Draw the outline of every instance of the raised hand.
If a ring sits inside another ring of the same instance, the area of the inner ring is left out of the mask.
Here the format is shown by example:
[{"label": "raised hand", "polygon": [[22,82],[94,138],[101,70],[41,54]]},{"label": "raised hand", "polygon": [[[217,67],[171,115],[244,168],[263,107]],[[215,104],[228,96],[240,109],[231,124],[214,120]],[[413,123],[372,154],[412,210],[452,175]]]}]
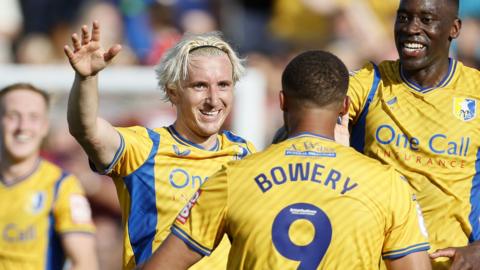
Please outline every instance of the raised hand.
[{"label": "raised hand", "polygon": [[93,22],[91,37],[90,35],[88,27],[84,24],[81,29],[81,40],[75,32],[72,36],[72,44],[73,50],[67,45],[64,46],[64,51],[71,65],[78,75],[82,77],[94,76],[100,71],[105,68],[118,53],[121,49],[121,45],[117,44],[114,45],[107,50],[104,50],[100,44],[100,27],[98,21]]}]

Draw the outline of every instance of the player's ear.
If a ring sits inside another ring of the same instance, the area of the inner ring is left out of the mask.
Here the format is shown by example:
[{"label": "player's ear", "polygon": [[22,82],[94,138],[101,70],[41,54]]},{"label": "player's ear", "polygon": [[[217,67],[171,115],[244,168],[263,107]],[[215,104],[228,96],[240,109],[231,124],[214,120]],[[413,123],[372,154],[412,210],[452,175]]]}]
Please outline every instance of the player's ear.
[{"label": "player's ear", "polygon": [[279,99],[280,109],[285,112],[286,111],[285,96],[283,90],[280,90],[279,93]]},{"label": "player's ear", "polygon": [[346,95],[343,101],[340,113],[340,115],[344,116],[342,115],[348,114],[350,105],[351,101],[350,103],[350,98],[347,96]]},{"label": "player's ear", "polygon": [[178,104],[179,97],[178,92],[178,90],[170,87],[167,87],[166,89],[166,93],[169,99],[174,105]]},{"label": "player's ear", "polygon": [[460,18],[456,18],[453,23],[450,30],[450,36],[449,34],[450,40],[455,39],[460,35],[460,31],[462,23],[462,22]]}]

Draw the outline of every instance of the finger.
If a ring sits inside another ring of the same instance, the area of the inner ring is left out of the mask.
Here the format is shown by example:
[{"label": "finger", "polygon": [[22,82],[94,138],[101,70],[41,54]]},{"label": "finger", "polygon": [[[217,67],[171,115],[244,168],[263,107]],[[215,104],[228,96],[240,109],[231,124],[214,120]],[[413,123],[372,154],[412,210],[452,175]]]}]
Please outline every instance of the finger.
[{"label": "finger", "polygon": [[436,251],[431,254],[430,253],[430,258],[433,259],[439,258],[440,257],[444,257],[453,258],[455,255],[456,250],[453,248],[444,248],[446,249],[441,249]]},{"label": "finger", "polygon": [[104,54],[104,60],[107,62],[111,61],[121,50],[122,49],[121,45],[117,44],[113,46]]},{"label": "finger", "polygon": [[82,33],[82,40],[81,44],[84,45],[89,43],[90,39],[90,35],[88,31],[88,27],[85,25],[83,25],[81,29]]},{"label": "finger", "polygon": [[81,49],[81,45],[78,35],[75,33],[73,33],[71,38],[72,40],[73,48],[76,52],[77,51]]},{"label": "finger", "polygon": [[98,22],[98,21],[95,20],[92,25],[92,35],[91,40],[96,42],[100,41],[100,26]]},{"label": "finger", "polygon": [[67,45],[65,45],[64,48],[64,52],[69,59],[69,60],[73,59],[74,55],[74,54],[71,48]]}]

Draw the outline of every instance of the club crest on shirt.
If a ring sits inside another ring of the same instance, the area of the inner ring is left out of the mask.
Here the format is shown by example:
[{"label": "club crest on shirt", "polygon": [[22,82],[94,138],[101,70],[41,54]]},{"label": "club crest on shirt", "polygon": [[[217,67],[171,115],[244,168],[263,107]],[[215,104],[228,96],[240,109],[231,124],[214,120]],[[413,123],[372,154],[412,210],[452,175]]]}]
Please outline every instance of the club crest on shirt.
[{"label": "club crest on shirt", "polygon": [[27,210],[29,213],[36,214],[40,212],[44,209],[46,202],[46,200],[47,196],[45,191],[38,191],[33,193],[27,203]]},{"label": "club crest on shirt", "polygon": [[183,151],[181,151],[179,147],[176,145],[172,145],[174,151],[177,156],[186,156],[192,152],[188,149],[187,149]]},{"label": "club crest on shirt", "polygon": [[476,116],[476,111],[477,103],[476,99],[468,98],[466,98],[454,97],[453,102],[453,113],[456,118],[463,121],[469,121],[475,118]]}]

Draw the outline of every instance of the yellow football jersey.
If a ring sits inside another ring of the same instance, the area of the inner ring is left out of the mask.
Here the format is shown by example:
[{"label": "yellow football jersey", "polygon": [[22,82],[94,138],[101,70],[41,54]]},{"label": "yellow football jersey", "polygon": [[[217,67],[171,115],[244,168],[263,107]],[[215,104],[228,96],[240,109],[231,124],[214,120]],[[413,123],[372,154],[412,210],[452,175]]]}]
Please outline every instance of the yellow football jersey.
[{"label": "yellow football jersey", "polygon": [[429,246],[426,237],[421,230],[418,209],[407,184],[395,170],[363,155],[351,148],[342,146],[329,139],[308,133],[304,133],[278,144],[270,146],[266,151],[250,156],[241,161],[229,163],[209,179],[192,198],[179,215],[172,228],[172,233],[181,239],[194,250],[208,256],[221,239],[223,234],[227,234],[232,243],[227,269],[378,269],[381,257],[388,259],[398,258],[417,251],[428,250]]},{"label": "yellow football jersey", "polygon": [[64,255],[60,241],[61,234],[74,232],[93,233],[94,227],[91,218],[90,207],[78,180],[73,176],[68,174],[57,166],[45,160],[39,160],[38,166],[33,173],[14,185],[7,186],[0,182],[0,270],[20,269],[24,270],[55,269],[63,269]]},{"label": "yellow football jersey", "polygon": [[[351,76],[349,92],[352,103],[350,114],[353,123],[351,143],[356,149],[384,163],[393,165],[405,175],[416,194],[424,215],[433,251],[437,249],[452,246],[464,246],[473,241],[480,240],[480,119],[477,115],[478,102],[480,98],[480,72],[467,67],[455,60],[451,59],[448,73],[438,85],[432,88],[423,88],[407,80],[403,75],[398,61],[386,61],[377,66],[370,63]],[[436,269],[441,269],[448,266],[437,261]]]},{"label": "yellow football jersey", "polygon": [[[152,130],[142,127],[121,128],[117,129],[121,136],[121,145],[110,167],[105,171],[114,179],[122,211],[124,230],[124,268],[131,269],[148,259],[169,234],[171,225],[179,212],[189,199],[207,179],[210,175],[220,169],[223,164],[229,161],[243,158],[255,150],[252,144],[226,130],[217,136],[217,144],[211,149],[205,149],[181,137],[172,126]],[[201,262],[195,269],[225,269],[230,244],[226,238],[221,247],[215,255]]]}]

